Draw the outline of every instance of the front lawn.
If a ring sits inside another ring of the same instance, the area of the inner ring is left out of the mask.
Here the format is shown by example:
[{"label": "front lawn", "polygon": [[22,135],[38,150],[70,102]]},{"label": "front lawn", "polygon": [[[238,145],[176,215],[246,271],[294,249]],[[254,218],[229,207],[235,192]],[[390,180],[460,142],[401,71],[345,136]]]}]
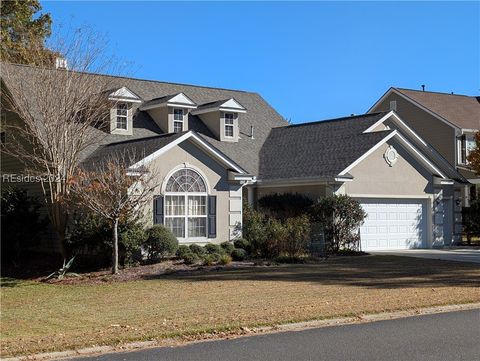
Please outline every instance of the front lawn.
[{"label": "front lawn", "polygon": [[210,332],[235,331],[241,328],[324,318],[418,308],[439,305],[480,302],[480,265],[433,260],[388,256],[333,257],[319,264],[260,267],[222,271],[214,270],[156,276],[145,275],[142,280],[71,285],[65,284],[47,284],[29,281],[3,280],[1,311],[1,356],[28,354],[77,348],[95,345],[114,345],[124,342],[172,337],[197,336]]}]

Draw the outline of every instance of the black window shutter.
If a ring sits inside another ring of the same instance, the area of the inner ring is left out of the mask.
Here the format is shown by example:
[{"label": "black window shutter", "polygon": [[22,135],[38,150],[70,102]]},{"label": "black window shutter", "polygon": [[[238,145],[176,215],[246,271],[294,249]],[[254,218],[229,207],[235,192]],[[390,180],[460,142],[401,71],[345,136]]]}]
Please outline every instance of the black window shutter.
[{"label": "black window shutter", "polygon": [[216,196],[208,196],[208,238],[215,238],[216,236],[216,206]]},{"label": "black window shutter", "polygon": [[164,206],[164,197],[162,196],[158,196],[154,197],[153,202],[154,224],[163,224]]},{"label": "black window shutter", "polygon": [[461,140],[461,160],[462,164],[466,164],[466,135],[462,135]]}]

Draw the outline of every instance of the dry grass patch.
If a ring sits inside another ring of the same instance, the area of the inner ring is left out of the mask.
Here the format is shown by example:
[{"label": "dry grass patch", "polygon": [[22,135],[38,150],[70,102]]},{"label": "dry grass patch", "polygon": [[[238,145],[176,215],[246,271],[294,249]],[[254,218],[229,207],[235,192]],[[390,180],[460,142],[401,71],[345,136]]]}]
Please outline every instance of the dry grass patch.
[{"label": "dry grass patch", "polygon": [[332,258],[320,264],[280,266],[166,275],[146,275],[143,280],[100,284],[67,285],[9,281],[2,285],[2,325],[1,346],[2,356],[62,350],[98,345],[113,345],[129,341],[200,335],[215,331],[237,331],[243,326],[250,327],[333,317],[409,309],[439,305],[480,302],[480,266],[472,264],[389,256]]}]

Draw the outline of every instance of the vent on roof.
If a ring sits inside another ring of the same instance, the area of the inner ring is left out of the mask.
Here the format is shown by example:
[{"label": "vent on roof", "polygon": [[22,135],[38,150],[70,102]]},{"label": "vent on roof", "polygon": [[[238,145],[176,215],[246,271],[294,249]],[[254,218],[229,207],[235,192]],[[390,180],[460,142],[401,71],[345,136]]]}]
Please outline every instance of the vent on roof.
[{"label": "vent on roof", "polygon": [[425,85],[423,84],[420,86],[422,87],[422,91],[425,91]]},{"label": "vent on roof", "polygon": [[61,57],[57,57],[55,60],[55,65],[56,69],[63,69],[68,70],[68,66],[67,59]]}]

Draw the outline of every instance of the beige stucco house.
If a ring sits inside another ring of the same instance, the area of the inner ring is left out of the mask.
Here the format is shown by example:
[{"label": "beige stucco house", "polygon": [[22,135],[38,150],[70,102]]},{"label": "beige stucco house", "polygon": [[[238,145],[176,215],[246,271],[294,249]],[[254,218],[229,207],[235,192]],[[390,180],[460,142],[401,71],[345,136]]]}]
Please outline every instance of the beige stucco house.
[{"label": "beige stucco house", "polygon": [[[461,226],[458,214],[462,204],[461,190],[468,181],[393,110],[290,126],[258,93],[119,77],[110,77],[115,86],[107,95],[115,100],[110,111],[110,123],[103,141],[83,154],[83,162],[87,164],[117,152],[130,149],[141,155],[130,168],[154,167],[159,170],[158,185],[153,202],[147,209],[148,223],[163,224],[175,234],[181,243],[219,243],[241,237],[243,200],[253,205],[264,195],[274,193],[299,192],[315,199],[332,194],[347,194],[358,199],[369,215],[361,231],[363,250],[441,247],[450,244],[459,238]],[[14,66],[19,75],[29,77],[36,69],[27,66]]]}]

